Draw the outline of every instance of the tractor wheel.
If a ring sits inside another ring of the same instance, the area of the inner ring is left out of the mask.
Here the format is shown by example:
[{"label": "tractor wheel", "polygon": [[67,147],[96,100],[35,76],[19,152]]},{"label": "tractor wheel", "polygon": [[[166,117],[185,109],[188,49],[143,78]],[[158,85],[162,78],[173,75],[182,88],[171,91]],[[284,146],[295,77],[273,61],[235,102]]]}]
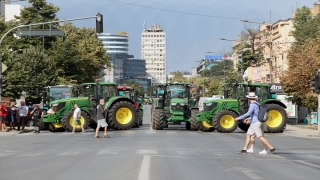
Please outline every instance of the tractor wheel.
[{"label": "tractor wheel", "polygon": [[266,122],[267,128],[267,132],[272,133],[283,133],[284,130],[286,126],[287,116],[285,109],[279,105],[275,104],[269,104],[268,120]]},{"label": "tractor wheel", "polygon": [[190,130],[191,128],[191,123],[190,122],[186,122],[186,130]]},{"label": "tractor wheel", "polygon": [[56,130],[56,129],[52,123],[49,123],[48,126],[49,131],[51,132],[55,132]]},{"label": "tractor wheel", "polygon": [[210,123],[208,123],[204,121],[203,121],[199,123],[199,127],[201,127],[199,129],[203,132],[210,132],[215,131],[215,127],[214,129],[212,122]]},{"label": "tractor wheel", "polygon": [[213,119],[213,126],[218,132],[225,133],[230,133],[236,130],[237,129],[238,121],[233,120],[237,117],[237,114],[231,111],[227,110],[223,110],[215,115]]},{"label": "tractor wheel", "polygon": [[152,129],[155,129],[154,116],[154,110],[152,106],[151,111],[151,121]]},{"label": "tractor wheel", "polygon": [[88,126],[93,129],[95,130],[97,127],[97,122],[94,120],[90,119],[89,121],[89,125]]},{"label": "tractor wheel", "polygon": [[164,113],[163,109],[155,109],[154,112],[154,118],[155,130],[163,130],[163,129],[165,125],[164,117]]},{"label": "tractor wheel", "polygon": [[[73,129],[74,120],[73,115],[73,111],[69,111],[63,116],[62,121],[62,125],[65,130],[71,132]],[[75,131],[78,132],[82,131],[81,126],[82,124],[84,129],[87,129],[89,122],[89,118],[85,111],[81,111],[80,124],[77,124],[76,127]]]},{"label": "tractor wheel", "polygon": [[198,131],[199,129],[199,123],[196,119],[196,115],[198,112],[198,110],[197,109],[193,109],[192,111],[191,109],[191,123],[190,121],[191,125],[190,130],[194,131]]},{"label": "tractor wheel", "polygon": [[133,128],[139,128],[140,124],[140,120],[139,113],[138,111],[136,114],[136,120],[133,126]]},{"label": "tractor wheel", "polygon": [[239,128],[244,131],[247,132],[249,128],[250,124],[244,124],[246,123],[239,122],[238,125]]},{"label": "tractor wheel", "polygon": [[140,120],[139,125],[142,126],[143,124],[143,112],[144,111],[140,110],[138,111]]},{"label": "tractor wheel", "polygon": [[119,130],[126,130],[132,128],[136,121],[137,116],[137,112],[133,105],[130,102],[126,101],[122,101],[115,103],[110,109],[108,115],[108,117],[109,123],[112,129]]},{"label": "tractor wheel", "polygon": [[42,122],[42,118],[40,118],[38,124],[40,130],[48,130],[48,123],[44,123]]}]

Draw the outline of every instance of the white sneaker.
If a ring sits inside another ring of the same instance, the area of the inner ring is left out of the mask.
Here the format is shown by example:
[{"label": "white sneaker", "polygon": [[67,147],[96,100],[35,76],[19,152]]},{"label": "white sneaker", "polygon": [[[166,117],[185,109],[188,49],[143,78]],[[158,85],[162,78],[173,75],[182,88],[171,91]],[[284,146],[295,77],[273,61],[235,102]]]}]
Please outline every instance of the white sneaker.
[{"label": "white sneaker", "polygon": [[264,150],[260,152],[258,153],[260,154],[267,154],[267,152],[268,151]]},{"label": "white sneaker", "polygon": [[254,150],[250,148],[250,149],[247,150],[247,153],[254,153]]}]

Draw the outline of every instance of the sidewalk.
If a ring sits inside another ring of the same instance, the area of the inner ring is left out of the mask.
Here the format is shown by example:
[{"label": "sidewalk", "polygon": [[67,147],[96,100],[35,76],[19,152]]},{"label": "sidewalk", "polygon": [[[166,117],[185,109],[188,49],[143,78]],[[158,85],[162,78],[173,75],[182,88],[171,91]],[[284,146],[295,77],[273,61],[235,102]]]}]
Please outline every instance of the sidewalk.
[{"label": "sidewalk", "polygon": [[[14,136],[20,133],[20,131],[14,130],[7,132],[0,132],[0,137],[13,136]],[[23,133],[29,133],[33,132],[34,128],[32,127],[25,127],[25,132]]]},{"label": "sidewalk", "polygon": [[292,136],[301,137],[316,138],[320,138],[320,135],[318,134],[318,130],[305,128],[308,126],[306,124],[304,129],[303,125],[291,125],[287,124],[286,127],[286,128],[283,133],[284,134]]}]

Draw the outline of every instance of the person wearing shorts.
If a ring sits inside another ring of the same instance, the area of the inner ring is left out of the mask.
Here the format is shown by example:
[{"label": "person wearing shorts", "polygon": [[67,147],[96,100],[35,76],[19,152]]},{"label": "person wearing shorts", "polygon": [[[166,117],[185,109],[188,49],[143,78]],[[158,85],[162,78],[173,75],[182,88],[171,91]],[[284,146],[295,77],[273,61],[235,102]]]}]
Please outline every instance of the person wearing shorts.
[{"label": "person wearing shorts", "polygon": [[11,119],[10,124],[10,130],[16,130],[15,127],[16,118],[17,114],[17,107],[15,106],[15,102],[11,102],[11,106],[10,104],[9,109],[10,121]]},{"label": "person wearing shorts", "polygon": [[104,108],[104,106],[105,102],[103,98],[102,100],[101,98],[100,103],[97,107],[97,126],[95,136],[95,138],[100,138],[98,134],[101,126],[102,127],[104,128],[104,137],[106,138],[110,138],[110,137],[107,133],[107,129],[108,125],[106,121],[106,114],[108,110],[109,109]]},{"label": "person wearing shorts", "polygon": [[[76,103],[75,102],[74,107],[75,108],[73,116],[74,120],[73,125],[73,129],[72,133],[75,133],[76,127],[78,125],[78,121],[80,121],[81,113],[81,109],[80,109],[78,104]],[[81,124],[82,133],[86,133],[85,132],[83,125]]]},{"label": "person wearing shorts", "polygon": [[[255,139],[256,135],[254,133],[251,137],[250,141],[251,145],[251,146],[248,150],[247,148],[247,153],[254,153]],[[266,123],[264,122],[262,122],[261,128],[263,138],[264,136],[264,131],[268,130],[266,128]],[[264,143],[263,146],[263,150],[258,153],[260,154],[267,154],[267,147]],[[249,117],[248,119],[247,117],[247,122],[248,120],[250,121]]]},{"label": "person wearing shorts", "polygon": [[[246,96],[249,100],[250,101],[250,105],[249,109],[247,113],[234,119],[237,120],[241,120],[250,117],[250,124],[249,128],[247,132],[246,139],[244,147],[241,151],[237,152],[240,154],[245,154],[247,153],[247,149],[250,142],[251,136],[255,134],[256,137],[264,144],[269,148],[271,153],[274,153],[276,150],[267,140],[266,138],[262,136],[262,132],[261,128],[262,124],[258,119],[259,110],[259,106],[257,102],[256,101],[257,97],[254,92],[250,92],[248,96]],[[243,122],[248,123],[248,119]]]}]

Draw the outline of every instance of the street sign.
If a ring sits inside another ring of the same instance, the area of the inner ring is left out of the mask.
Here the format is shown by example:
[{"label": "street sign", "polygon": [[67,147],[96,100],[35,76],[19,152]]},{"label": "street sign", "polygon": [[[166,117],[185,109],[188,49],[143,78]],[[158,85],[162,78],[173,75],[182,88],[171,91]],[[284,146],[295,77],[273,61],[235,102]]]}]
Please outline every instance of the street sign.
[{"label": "street sign", "polygon": [[16,35],[19,36],[64,36],[64,32],[63,30],[55,29],[32,29],[30,30],[20,30],[16,32]]},{"label": "street sign", "polygon": [[7,67],[3,62],[2,65],[2,72],[1,70],[2,74],[7,68]]}]

